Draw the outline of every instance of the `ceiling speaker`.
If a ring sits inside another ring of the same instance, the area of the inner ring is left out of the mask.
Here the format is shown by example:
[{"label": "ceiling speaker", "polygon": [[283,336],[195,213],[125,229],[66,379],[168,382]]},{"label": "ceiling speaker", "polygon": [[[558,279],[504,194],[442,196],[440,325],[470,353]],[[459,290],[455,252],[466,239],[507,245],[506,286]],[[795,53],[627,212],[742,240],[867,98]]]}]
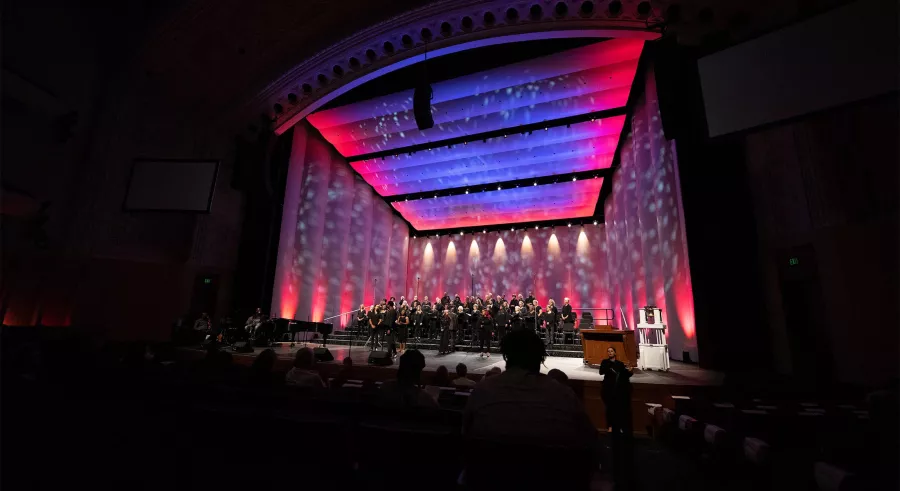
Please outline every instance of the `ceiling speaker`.
[{"label": "ceiling speaker", "polygon": [[414,92],[414,114],[417,126],[419,130],[431,129],[434,125],[434,121],[431,112],[432,87],[426,84],[417,87]]}]

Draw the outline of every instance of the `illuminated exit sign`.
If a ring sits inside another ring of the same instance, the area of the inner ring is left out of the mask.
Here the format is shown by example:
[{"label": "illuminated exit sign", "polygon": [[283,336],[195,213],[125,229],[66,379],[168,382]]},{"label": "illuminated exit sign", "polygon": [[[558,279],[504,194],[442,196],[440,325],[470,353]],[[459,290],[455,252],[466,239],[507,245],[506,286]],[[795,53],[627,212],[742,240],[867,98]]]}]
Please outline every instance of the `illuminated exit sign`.
[{"label": "illuminated exit sign", "polygon": [[789,265],[793,267],[794,266],[799,265],[799,258],[795,257],[791,257],[790,259],[789,257]]},{"label": "illuminated exit sign", "polygon": [[210,278],[204,278],[204,284],[210,284],[212,283],[212,279]]}]

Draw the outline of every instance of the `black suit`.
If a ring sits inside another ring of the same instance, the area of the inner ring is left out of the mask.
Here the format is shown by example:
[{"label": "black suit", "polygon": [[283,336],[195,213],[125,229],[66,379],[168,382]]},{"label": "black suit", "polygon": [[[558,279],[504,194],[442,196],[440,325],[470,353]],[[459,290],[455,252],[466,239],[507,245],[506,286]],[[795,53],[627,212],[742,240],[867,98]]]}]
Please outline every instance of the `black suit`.
[{"label": "black suit", "polygon": [[501,342],[507,331],[509,320],[509,316],[508,312],[504,309],[499,309],[494,319],[495,325],[498,341]]},{"label": "black suit", "polygon": [[386,344],[390,353],[396,353],[396,337],[394,331],[394,325],[397,314],[396,310],[392,308],[388,308],[385,312],[382,324],[384,339],[384,344]]}]

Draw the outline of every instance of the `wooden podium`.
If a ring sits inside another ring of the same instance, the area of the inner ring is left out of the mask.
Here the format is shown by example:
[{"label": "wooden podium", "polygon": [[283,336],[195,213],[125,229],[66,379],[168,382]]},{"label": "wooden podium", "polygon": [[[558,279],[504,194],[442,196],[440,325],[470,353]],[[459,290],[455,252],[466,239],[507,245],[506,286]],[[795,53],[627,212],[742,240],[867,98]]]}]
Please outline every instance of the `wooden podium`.
[{"label": "wooden podium", "polygon": [[628,366],[635,367],[637,362],[637,353],[635,339],[635,334],[633,330],[616,330],[608,326],[596,326],[591,329],[580,329],[580,334],[582,338],[583,356],[585,365],[598,365],[607,357],[607,349],[611,346],[616,349],[617,358]]}]

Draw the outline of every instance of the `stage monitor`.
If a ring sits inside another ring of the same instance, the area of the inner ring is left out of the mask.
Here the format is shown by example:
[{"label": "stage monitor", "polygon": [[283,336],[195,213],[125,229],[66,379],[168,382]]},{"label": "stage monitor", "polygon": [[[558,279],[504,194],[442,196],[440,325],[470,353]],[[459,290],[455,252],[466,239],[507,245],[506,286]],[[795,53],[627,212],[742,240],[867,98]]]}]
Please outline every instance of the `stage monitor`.
[{"label": "stage monitor", "polygon": [[709,133],[713,137],[756,127],[888,93],[897,90],[897,3],[881,0],[866,0],[849,4],[795,25],[701,58],[698,63]]},{"label": "stage monitor", "polygon": [[133,164],[124,205],[125,211],[170,211],[208,213],[211,207],[219,163],[215,160],[177,160],[155,159],[136,159]]}]

